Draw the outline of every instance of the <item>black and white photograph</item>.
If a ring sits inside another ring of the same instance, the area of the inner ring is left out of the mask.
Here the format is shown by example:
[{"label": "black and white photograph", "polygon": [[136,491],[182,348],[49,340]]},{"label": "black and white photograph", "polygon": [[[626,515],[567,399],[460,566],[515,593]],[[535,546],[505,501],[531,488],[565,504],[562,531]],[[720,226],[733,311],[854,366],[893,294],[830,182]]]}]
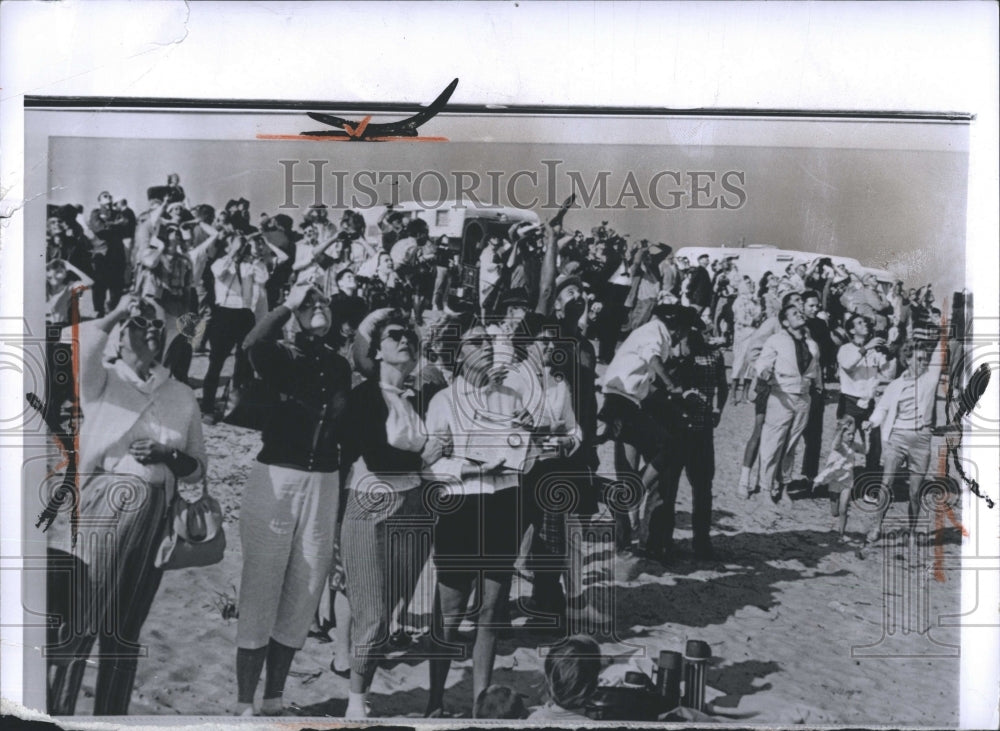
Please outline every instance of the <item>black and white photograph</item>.
[{"label": "black and white photograph", "polygon": [[982,245],[978,109],[956,107],[669,105],[662,95],[625,104],[561,94],[521,99],[508,73],[487,80],[436,69],[404,93],[308,97],[26,93],[23,98],[23,262],[2,278],[24,280],[19,315],[4,313],[3,366],[18,362],[19,544],[3,553],[20,555],[21,706],[54,717],[114,717],[115,723],[191,716],[268,723],[594,725],[637,723],[974,727],[995,712],[995,627],[995,531],[996,279],[977,271]]}]

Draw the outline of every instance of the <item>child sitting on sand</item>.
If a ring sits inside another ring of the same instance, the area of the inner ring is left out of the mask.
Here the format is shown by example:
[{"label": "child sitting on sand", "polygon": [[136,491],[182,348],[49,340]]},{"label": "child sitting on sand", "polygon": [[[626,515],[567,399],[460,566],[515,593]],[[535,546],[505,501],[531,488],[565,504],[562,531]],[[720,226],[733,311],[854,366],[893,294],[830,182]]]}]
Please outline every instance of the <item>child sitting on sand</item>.
[{"label": "child sitting on sand", "polygon": [[597,687],[602,665],[601,651],[597,642],[588,636],[576,635],[549,653],[545,659],[544,668],[550,701],[529,715],[527,721],[566,721],[575,722],[587,718],[584,712],[586,702]]},{"label": "child sitting on sand", "polygon": [[523,696],[508,686],[495,684],[486,688],[477,698],[474,709],[474,717],[478,719],[525,719],[528,715]]},{"label": "child sitting on sand", "polygon": [[839,518],[839,534],[841,541],[845,540],[847,513],[854,482],[854,469],[857,457],[861,452],[855,443],[856,427],[853,416],[844,416],[838,421],[831,448],[824,467],[816,477],[814,484],[827,484],[830,501],[831,516]]}]

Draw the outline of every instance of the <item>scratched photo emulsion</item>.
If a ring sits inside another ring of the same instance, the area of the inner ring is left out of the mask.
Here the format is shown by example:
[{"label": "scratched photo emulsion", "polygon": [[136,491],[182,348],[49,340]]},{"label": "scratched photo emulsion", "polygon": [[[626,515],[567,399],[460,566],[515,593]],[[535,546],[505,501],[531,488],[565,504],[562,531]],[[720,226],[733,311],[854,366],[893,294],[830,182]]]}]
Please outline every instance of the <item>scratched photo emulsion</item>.
[{"label": "scratched photo emulsion", "polygon": [[250,110],[72,109],[38,99],[27,110],[25,353],[31,350],[23,488],[25,554],[26,702],[54,716],[312,717],[310,724],[391,720],[407,725],[499,719],[520,726],[621,724],[625,722],[954,726],[958,724],[961,546],[979,520],[960,509],[976,471],[958,452],[970,412],[990,379],[973,361],[973,294],[964,287],[968,119],[919,115],[882,118],[692,116],[616,111],[423,110],[441,113]]}]

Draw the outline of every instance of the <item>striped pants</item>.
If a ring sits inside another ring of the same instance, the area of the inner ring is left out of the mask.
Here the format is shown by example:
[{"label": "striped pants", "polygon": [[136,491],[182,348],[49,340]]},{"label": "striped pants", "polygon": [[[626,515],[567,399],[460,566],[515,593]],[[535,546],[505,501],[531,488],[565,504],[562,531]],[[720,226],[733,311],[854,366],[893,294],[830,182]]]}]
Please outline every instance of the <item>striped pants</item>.
[{"label": "striped pants", "polygon": [[162,571],[152,564],[165,528],[166,507],[165,491],[162,486],[152,486],[136,476],[105,473],[96,475],[81,488],[80,527],[77,550],[86,568],[86,578],[72,583],[79,589],[69,607],[65,633],[57,646],[47,648],[51,658],[57,658],[48,689],[49,713],[61,715],[73,715],[86,661],[95,643],[99,639],[99,660],[93,715],[127,715],[142,645],[138,640],[162,577]]},{"label": "striped pants", "polygon": [[350,490],[341,535],[341,550],[351,611],[352,671],[369,679],[386,651],[385,644],[389,636],[389,624],[396,605],[401,599],[409,601],[429,555],[432,522],[423,501],[424,490],[419,486],[403,491],[378,491]]}]

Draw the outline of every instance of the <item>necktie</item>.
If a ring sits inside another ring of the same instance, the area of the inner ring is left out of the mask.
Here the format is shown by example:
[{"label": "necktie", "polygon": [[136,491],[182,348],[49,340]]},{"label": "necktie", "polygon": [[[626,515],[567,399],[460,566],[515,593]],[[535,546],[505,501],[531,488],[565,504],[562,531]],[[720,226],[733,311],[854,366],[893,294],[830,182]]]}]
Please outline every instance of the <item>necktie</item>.
[{"label": "necktie", "polygon": [[796,359],[800,375],[804,373],[810,364],[812,357],[804,338],[796,338],[792,337],[795,345]]}]

